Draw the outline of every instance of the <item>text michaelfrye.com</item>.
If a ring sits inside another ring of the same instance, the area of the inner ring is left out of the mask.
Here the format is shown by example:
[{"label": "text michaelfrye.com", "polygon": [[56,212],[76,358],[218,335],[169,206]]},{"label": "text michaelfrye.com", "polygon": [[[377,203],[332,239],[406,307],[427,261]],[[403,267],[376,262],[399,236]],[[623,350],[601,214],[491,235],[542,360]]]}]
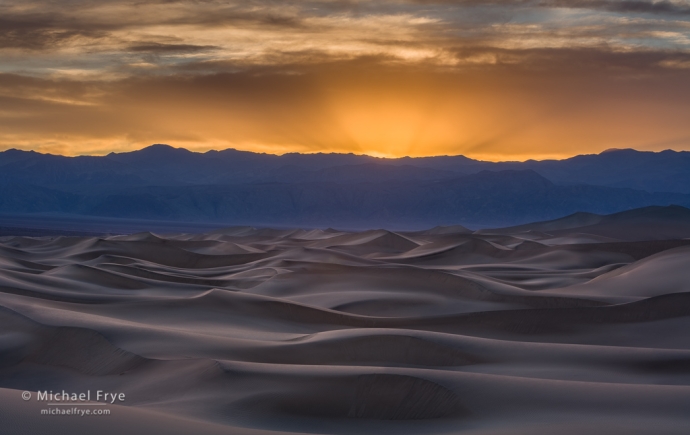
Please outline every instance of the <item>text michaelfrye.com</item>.
[{"label": "text michaelfrye.com", "polygon": [[40,410],[40,415],[57,415],[61,416],[65,415],[70,416],[94,416],[111,415],[110,409],[85,409],[82,407],[75,406],[70,408],[61,407],[47,408]]}]

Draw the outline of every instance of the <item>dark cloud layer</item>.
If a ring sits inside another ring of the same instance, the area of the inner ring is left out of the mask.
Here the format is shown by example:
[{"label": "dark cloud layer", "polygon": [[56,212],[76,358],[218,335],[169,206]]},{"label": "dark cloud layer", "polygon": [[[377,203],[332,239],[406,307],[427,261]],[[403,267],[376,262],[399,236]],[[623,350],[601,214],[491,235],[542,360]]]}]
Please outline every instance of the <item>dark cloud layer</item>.
[{"label": "dark cloud layer", "polygon": [[624,0],[412,0],[414,3],[428,5],[441,4],[464,5],[480,6],[490,4],[508,7],[512,6],[531,7],[583,8],[586,9],[595,9],[622,12],[649,13],[685,14],[690,13],[690,6],[686,2],[658,1]]}]

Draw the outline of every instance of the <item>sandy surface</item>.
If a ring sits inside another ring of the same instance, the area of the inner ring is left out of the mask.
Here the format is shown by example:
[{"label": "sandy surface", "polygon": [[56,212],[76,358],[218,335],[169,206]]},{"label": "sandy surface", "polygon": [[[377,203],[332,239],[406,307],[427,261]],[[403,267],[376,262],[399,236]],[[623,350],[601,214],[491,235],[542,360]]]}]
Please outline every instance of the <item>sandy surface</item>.
[{"label": "sandy surface", "polygon": [[[148,233],[104,238],[72,237],[0,237],[0,418],[3,434],[51,433],[56,434],[225,434],[333,433],[344,434],[687,434],[690,426],[690,239],[649,236],[647,225],[640,240],[616,227],[610,232],[586,221],[583,227],[473,233],[459,226],[414,233],[281,230],[235,228],[198,235],[157,235]],[[41,416],[36,391],[124,391],[127,400],[108,407],[111,416]],[[34,394],[29,402],[20,397],[24,390]]]}]

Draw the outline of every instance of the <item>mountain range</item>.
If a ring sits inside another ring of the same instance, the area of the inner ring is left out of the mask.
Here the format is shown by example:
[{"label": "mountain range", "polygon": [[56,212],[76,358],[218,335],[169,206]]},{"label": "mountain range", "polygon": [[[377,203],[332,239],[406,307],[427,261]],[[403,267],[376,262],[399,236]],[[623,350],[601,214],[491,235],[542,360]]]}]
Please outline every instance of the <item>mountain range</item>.
[{"label": "mountain range", "polygon": [[512,162],[486,162],[458,156],[386,159],[352,154],[285,154],[281,156],[229,150],[200,153],[158,144],[137,151],[96,156],[69,157],[16,150],[0,151],[0,213],[11,215],[34,213],[143,219],[216,222],[229,225],[238,224],[353,228],[382,227],[409,229],[456,224],[474,227],[506,226],[557,218],[577,212],[608,214],[645,206],[690,205],[690,152],[665,151],[656,153],[631,150],[611,150],[595,155],[583,155],[563,160]]}]

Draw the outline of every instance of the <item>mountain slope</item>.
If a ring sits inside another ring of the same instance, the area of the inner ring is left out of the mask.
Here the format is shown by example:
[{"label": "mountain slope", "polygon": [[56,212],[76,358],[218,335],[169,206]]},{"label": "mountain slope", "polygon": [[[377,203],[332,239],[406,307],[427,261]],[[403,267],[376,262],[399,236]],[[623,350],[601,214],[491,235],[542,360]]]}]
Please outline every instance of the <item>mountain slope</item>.
[{"label": "mountain slope", "polygon": [[100,157],[89,156],[67,157],[12,150],[0,152],[0,184],[28,184],[84,191],[85,186],[132,186],[161,185],[165,186],[227,184],[239,184],[255,182],[281,182],[285,183],[330,181],[339,183],[376,182],[392,180],[410,181],[450,179],[487,170],[532,170],[555,183],[573,185],[586,184],[613,187],[624,187],[653,192],[667,192],[690,193],[690,152],[663,151],[658,153],[629,150],[614,150],[595,155],[584,155],[562,160],[514,162],[482,162],[462,156],[451,156],[387,159],[351,154],[286,154],[281,156],[233,150],[211,151],[200,153],[158,144],[134,152],[114,153]]},{"label": "mountain slope", "polygon": [[228,185],[154,186],[117,189],[94,190],[86,193],[71,193],[39,187],[3,190],[0,213],[56,212],[108,217],[168,220],[213,221],[231,224],[312,226],[317,227],[336,226],[358,228],[384,227],[389,228],[416,229],[459,224],[471,227],[498,226],[556,218],[576,212],[609,213],[655,204],[666,205],[673,204],[690,205],[690,195],[667,193],[650,193],[642,191],[595,186],[558,186],[533,171],[484,171],[479,173],[440,181],[400,181],[349,183],[323,182],[289,183],[252,183]]},{"label": "mountain slope", "polygon": [[559,219],[504,228],[481,230],[482,234],[522,234],[531,232],[538,233],[547,233],[555,237],[564,237],[572,233],[593,235],[618,240],[665,240],[690,238],[690,209],[677,205],[663,206],[648,206],[606,215],[579,212]]}]

